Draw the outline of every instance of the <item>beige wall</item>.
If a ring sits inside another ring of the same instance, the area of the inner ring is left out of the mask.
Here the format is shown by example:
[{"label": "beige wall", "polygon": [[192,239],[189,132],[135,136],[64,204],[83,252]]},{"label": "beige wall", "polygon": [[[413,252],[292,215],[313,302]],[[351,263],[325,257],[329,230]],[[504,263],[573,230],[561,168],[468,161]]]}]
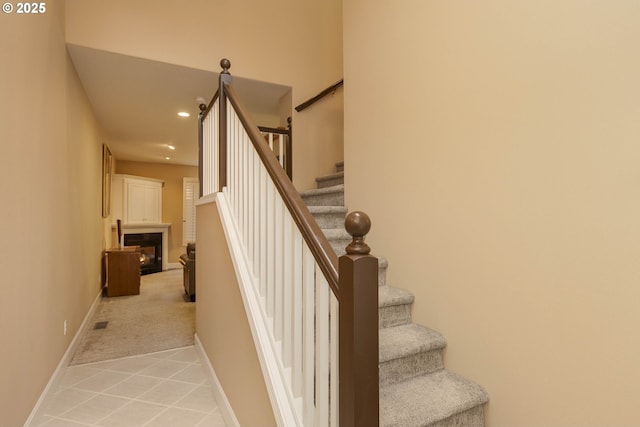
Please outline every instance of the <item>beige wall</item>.
[{"label": "beige wall", "polygon": [[241,426],[246,427],[267,427],[276,425],[264,382],[232,263],[216,205],[210,203],[197,207],[197,250],[196,277],[197,289],[196,312],[196,327],[198,336],[202,344]]},{"label": "beige wall", "polygon": [[169,231],[169,257],[168,262],[173,263],[177,263],[181,254],[185,253],[185,246],[182,245],[183,229],[183,177],[189,177],[198,178],[198,168],[193,166],[176,165],[170,164],[138,162],[119,160],[116,164],[116,173],[132,175],[164,180],[164,184],[162,192],[162,222],[171,224]]},{"label": "beige wall", "polygon": [[587,2],[574,0],[453,2],[447,0],[379,2],[344,0],[345,105],[345,153],[348,207],[368,211],[374,224],[368,240],[374,252],[388,256],[390,283],[415,291],[414,319],[443,332],[449,342],[445,365],[485,386],[491,396],[487,416],[488,427],[529,426],[638,426],[637,400],[640,309],[639,263],[640,255],[639,140],[640,58],[640,3],[635,1]]},{"label": "beige wall", "polygon": [[[103,245],[103,222],[101,216],[101,132],[66,52],[64,41],[64,1],[47,2],[47,12],[39,16],[0,15],[0,52],[4,58],[0,86],[0,195],[3,203],[0,212],[0,267],[2,271],[0,308],[0,426],[23,425],[100,290],[100,262]],[[63,320],[68,320],[68,335],[63,335]]]},{"label": "beige wall", "polygon": [[[67,41],[74,44],[149,59],[218,72],[220,58],[230,58],[232,65],[230,73],[257,80],[291,86],[293,106],[303,102],[342,77],[342,13],[340,0],[313,1],[281,0],[266,2],[214,2],[207,0],[195,0],[187,4],[179,0],[165,0],[153,2],[153,8],[148,1],[114,0],[107,2],[99,0],[67,0]],[[342,110],[341,97],[328,99],[301,113],[293,113],[294,135],[294,180],[298,189],[312,188],[316,176],[332,172],[334,163],[342,158]]]}]

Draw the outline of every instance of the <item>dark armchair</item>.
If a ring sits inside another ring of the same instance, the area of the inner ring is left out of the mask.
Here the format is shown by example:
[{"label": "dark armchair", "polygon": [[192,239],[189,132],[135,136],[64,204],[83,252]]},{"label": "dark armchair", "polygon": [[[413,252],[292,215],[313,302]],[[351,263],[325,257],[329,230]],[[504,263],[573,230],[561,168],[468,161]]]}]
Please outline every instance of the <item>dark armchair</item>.
[{"label": "dark armchair", "polygon": [[196,297],[196,281],[195,277],[196,259],[196,247],[195,243],[189,243],[187,246],[187,253],[180,255],[180,262],[183,266],[184,278],[184,285],[185,293],[193,303]]}]

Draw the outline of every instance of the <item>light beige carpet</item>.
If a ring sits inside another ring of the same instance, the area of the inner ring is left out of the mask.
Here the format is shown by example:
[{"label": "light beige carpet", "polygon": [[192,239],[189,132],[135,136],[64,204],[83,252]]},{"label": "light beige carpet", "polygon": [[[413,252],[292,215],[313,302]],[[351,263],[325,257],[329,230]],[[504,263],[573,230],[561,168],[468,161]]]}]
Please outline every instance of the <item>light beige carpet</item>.
[{"label": "light beige carpet", "polygon": [[[187,302],[184,297],[183,272],[180,268],[147,275],[141,277],[140,295],[113,297],[102,297],[88,330],[82,338],[78,348],[70,364],[75,365],[193,345],[195,329],[195,303]],[[108,322],[105,329],[93,329],[96,322]]]}]

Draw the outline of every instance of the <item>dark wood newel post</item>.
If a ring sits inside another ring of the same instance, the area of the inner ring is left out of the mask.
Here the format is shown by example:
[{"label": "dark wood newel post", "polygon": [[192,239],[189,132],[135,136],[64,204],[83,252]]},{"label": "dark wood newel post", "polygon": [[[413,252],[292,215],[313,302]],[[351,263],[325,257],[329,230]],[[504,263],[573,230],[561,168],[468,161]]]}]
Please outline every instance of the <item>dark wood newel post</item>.
[{"label": "dark wood newel post", "polygon": [[286,151],[285,158],[286,160],[285,169],[290,180],[293,181],[292,174],[292,146],[293,142],[292,137],[292,117],[288,117],[287,119],[288,127],[287,125],[288,137],[288,143],[286,147]]},{"label": "dark wood newel post", "polygon": [[379,425],[379,385],[378,362],[378,259],[370,254],[370,249],[364,241],[364,236],[370,231],[371,221],[364,212],[352,212],[346,217],[345,228],[354,239],[346,248],[346,254],[339,258],[339,352],[339,425],[346,427],[370,427]]},{"label": "dark wood newel post", "polygon": [[218,152],[219,156],[219,192],[226,186],[227,172],[227,96],[224,84],[230,84],[232,80],[229,70],[231,65],[230,61],[227,59],[222,59],[219,64],[223,69],[220,74],[219,81],[219,144]]}]

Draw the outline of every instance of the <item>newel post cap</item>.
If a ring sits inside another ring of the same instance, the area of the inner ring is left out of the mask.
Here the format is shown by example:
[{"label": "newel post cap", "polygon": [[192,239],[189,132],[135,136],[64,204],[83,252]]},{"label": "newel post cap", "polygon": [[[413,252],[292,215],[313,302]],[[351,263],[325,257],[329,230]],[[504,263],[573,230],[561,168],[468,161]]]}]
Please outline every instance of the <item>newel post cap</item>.
[{"label": "newel post cap", "polygon": [[345,222],[345,229],[352,237],[352,241],[346,248],[346,253],[352,255],[365,255],[370,253],[370,247],[364,242],[364,238],[370,230],[371,226],[371,221],[369,217],[366,213],[359,211],[354,211],[347,215]]},{"label": "newel post cap", "polygon": [[222,60],[221,58],[220,65],[222,69],[223,69],[221,73],[224,74],[229,74],[229,70],[231,66],[230,60],[223,58]]}]

